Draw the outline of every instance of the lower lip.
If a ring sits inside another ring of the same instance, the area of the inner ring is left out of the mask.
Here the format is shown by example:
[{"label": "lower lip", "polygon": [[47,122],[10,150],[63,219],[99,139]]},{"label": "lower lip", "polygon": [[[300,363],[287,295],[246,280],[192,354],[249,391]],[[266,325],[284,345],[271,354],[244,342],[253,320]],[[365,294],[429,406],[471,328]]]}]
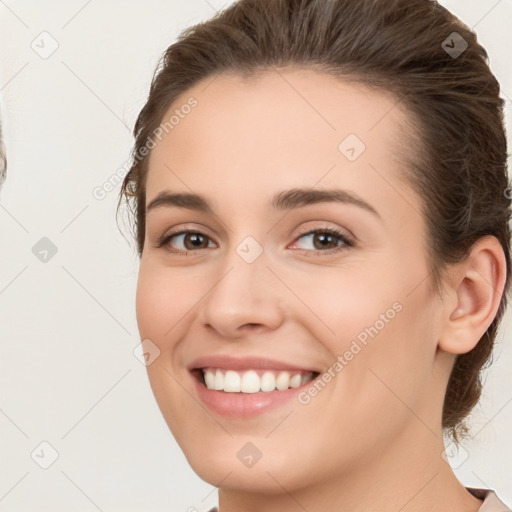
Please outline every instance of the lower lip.
[{"label": "lower lip", "polygon": [[252,418],[277,408],[288,402],[294,398],[304,389],[310,385],[314,381],[310,381],[296,388],[290,388],[282,391],[276,390],[269,392],[245,393],[228,392],[213,390],[209,389],[196,378],[192,375],[193,380],[198,394],[203,403],[212,411],[223,416],[241,418]]}]

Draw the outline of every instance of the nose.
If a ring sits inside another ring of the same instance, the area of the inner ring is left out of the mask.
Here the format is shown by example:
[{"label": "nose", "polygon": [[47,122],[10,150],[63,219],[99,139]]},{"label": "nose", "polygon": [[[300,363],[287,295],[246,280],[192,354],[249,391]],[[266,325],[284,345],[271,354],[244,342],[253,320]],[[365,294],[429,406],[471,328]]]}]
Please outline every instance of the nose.
[{"label": "nose", "polygon": [[223,262],[210,285],[209,290],[201,303],[199,317],[202,323],[206,328],[213,329],[217,335],[223,339],[235,339],[277,329],[282,323],[284,318],[283,304],[285,292],[282,285],[268,266],[268,261],[263,251],[253,262],[248,262],[233,249]]}]

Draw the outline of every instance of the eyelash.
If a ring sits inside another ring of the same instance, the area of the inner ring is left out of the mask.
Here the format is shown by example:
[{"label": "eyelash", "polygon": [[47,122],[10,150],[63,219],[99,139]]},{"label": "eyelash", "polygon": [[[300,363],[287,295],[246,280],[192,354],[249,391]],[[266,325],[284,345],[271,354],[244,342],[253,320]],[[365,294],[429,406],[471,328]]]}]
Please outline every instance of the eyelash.
[{"label": "eyelash", "polygon": [[[312,234],[327,234],[332,235],[340,239],[343,243],[343,244],[331,249],[323,250],[311,249],[302,249],[307,252],[311,252],[315,255],[322,256],[340,252],[355,245],[353,241],[342,232],[333,228],[324,228],[320,229],[316,229],[304,232],[297,237],[295,241]],[[157,240],[156,247],[158,248],[162,248],[168,244],[175,236],[186,234],[198,234],[209,239],[209,237],[203,233],[197,230],[182,230],[164,235]],[[168,252],[182,256],[186,256],[193,252],[197,252],[196,250],[188,251],[179,250],[167,248]]]}]

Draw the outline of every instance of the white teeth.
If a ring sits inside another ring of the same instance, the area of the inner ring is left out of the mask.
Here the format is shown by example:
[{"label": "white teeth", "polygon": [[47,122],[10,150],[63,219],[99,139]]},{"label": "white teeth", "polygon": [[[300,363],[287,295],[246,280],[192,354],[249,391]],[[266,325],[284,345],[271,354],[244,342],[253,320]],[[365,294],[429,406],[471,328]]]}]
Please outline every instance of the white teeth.
[{"label": "white teeth", "polygon": [[295,374],[290,380],[290,387],[293,388],[299,387],[301,384],[301,382],[302,378],[300,374]]},{"label": "white teeth", "polygon": [[224,391],[229,392],[241,392],[241,377],[237,372],[232,370],[228,370],[225,375],[224,380]]},{"label": "white teeth", "polygon": [[248,393],[255,393],[260,391],[260,379],[255,371],[249,371],[244,373],[242,378],[241,385],[241,392]]},{"label": "white teeth", "polygon": [[215,386],[215,379],[216,381],[215,374],[212,372],[205,372],[204,374],[206,385],[209,389],[216,389]]},{"label": "white teeth", "polygon": [[276,380],[275,375],[271,372],[267,371],[262,375],[261,379],[260,390],[266,392],[272,391],[277,387],[275,386]]},{"label": "white teeth", "polygon": [[302,375],[301,381],[301,385],[302,385],[314,379],[312,373],[307,373],[309,374]]},{"label": "white teeth", "polygon": [[313,379],[313,372],[303,372],[291,373],[287,371],[266,371],[261,375],[256,370],[250,370],[243,372],[239,372],[232,370],[222,371],[224,370],[208,368],[203,370],[205,384],[208,389],[229,392],[256,393],[260,391],[265,392],[270,392],[276,390],[285,390],[291,388],[296,388]]},{"label": "white teeth", "polygon": [[284,390],[289,388],[290,380],[290,376],[289,372],[281,372],[278,376],[276,380],[276,388],[279,390]]},{"label": "white teeth", "polygon": [[215,374],[215,378],[214,385],[213,389],[218,390],[223,390],[224,388],[224,377],[223,373],[219,370],[217,370]]}]

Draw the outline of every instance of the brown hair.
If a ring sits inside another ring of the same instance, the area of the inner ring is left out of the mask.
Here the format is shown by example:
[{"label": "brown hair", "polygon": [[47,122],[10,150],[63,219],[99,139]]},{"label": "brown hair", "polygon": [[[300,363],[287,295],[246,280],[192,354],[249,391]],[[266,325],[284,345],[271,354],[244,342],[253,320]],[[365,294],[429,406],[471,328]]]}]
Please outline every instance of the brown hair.
[{"label": "brown hair", "polygon": [[506,258],[507,270],[506,282],[497,315],[474,349],[457,357],[447,388],[443,410],[443,427],[456,440],[469,432],[464,420],[481,397],[481,371],[490,359],[497,331],[506,306],[510,279],[510,199],[507,193],[507,146],[500,86],[488,66],[488,55],[469,28],[438,3],[428,0],[240,0],[206,22],[189,28],[165,52],[153,78],[148,99],[139,115],[134,128],[135,144],[132,152],[133,164],[122,185],[118,208],[124,196],[133,220],[132,227],[140,256],[144,247],[145,225],[145,185],[148,161],[147,146],[169,108],[178,96],[202,80],[224,72],[232,72],[244,75],[275,67],[296,66],[307,67],[391,92],[406,108],[418,140],[403,157],[410,171],[407,177],[412,187],[422,198],[422,210],[429,236],[429,261],[433,288],[439,290],[447,266],[465,260],[476,240],[485,235],[494,235],[500,242]]}]

